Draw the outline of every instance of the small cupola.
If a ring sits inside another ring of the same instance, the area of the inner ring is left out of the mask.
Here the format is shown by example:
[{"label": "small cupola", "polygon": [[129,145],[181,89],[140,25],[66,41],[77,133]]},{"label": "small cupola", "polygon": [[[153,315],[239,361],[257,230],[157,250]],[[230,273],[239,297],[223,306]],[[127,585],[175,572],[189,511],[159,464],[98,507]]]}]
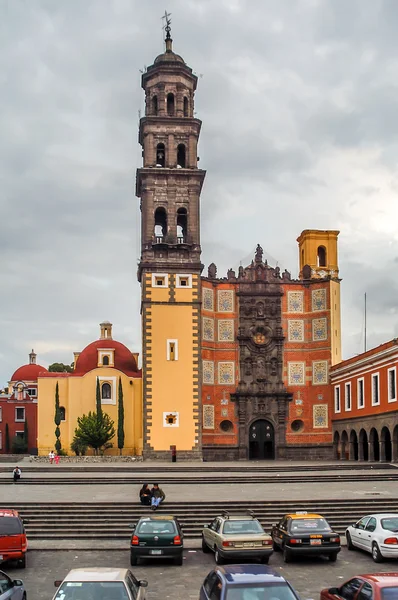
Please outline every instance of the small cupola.
[{"label": "small cupola", "polygon": [[33,348],[31,352],[29,355],[29,364],[36,364],[36,361],[37,355],[34,351]]},{"label": "small cupola", "polygon": [[105,339],[103,340],[112,339],[112,325],[109,321],[105,321],[100,324],[100,339]]}]

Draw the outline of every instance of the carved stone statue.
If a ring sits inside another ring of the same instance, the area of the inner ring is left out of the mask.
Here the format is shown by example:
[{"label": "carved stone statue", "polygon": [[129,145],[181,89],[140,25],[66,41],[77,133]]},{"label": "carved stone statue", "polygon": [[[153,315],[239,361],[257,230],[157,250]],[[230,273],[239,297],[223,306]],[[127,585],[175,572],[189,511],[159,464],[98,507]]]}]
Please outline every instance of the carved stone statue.
[{"label": "carved stone statue", "polygon": [[260,356],[257,360],[257,373],[258,379],[266,379],[266,367],[265,360],[264,358]]},{"label": "carved stone statue", "polygon": [[213,263],[211,263],[208,268],[208,278],[211,279],[216,279],[217,275],[217,268],[215,264]]},{"label": "carved stone statue", "polygon": [[256,250],[255,257],[255,261],[258,263],[262,263],[263,254],[263,250],[261,246],[258,243]]},{"label": "carved stone statue", "polygon": [[275,357],[271,359],[271,375],[273,376],[277,375],[277,360]]}]

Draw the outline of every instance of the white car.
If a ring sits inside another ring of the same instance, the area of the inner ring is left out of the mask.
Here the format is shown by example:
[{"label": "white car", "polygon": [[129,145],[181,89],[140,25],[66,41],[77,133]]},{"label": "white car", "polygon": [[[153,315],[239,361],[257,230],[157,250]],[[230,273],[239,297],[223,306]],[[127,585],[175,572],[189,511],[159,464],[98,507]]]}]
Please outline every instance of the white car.
[{"label": "white car", "polygon": [[63,581],[55,581],[54,584],[58,589],[53,600],[95,600],[99,599],[108,600],[145,600],[145,589],[148,584],[145,580],[138,581],[134,576],[131,571],[127,569],[107,568],[81,568],[71,570]]},{"label": "white car", "polygon": [[7,575],[2,571],[0,571],[0,600],[26,600],[26,593],[23,582],[18,579],[13,580]]},{"label": "white car", "polygon": [[353,550],[357,548],[370,552],[375,562],[382,562],[384,558],[398,558],[398,513],[379,513],[365,516],[356,523],[348,527],[346,531],[347,546],[348,550]]}]

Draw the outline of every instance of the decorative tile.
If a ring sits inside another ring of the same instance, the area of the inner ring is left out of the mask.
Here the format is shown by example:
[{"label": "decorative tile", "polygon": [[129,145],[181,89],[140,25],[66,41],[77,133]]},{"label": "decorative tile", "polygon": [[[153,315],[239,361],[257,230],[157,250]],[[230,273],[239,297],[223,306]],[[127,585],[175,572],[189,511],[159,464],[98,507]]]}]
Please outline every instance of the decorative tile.
[{"label": "decorative tile", "polygon": [[221,416],[224,417],[228,417],[228,409],[223,408],[222,410],[221,408]]},{"label": "decorative tile", "polygon": [[[313,366],[312,381],[313,385],[322,385],[328,383],[328,361],[314,361]],[[320,399],[322,399],[322,395],[321,397]]]},{"label": "decorative tile", "polygon": [[206,384],[214,384],[214,362],[212,361],[207,360],[203,360],[203,383]]},{"label": "decorative tile", "polygon": [[292,320],[288,319],[288,340],[291,342],[304,342],[304,320]]},{"label": "decorative tile", "polygon": [[218,384],[234,385],[235,381],[235,362],[218,362]]},{"label": "decorative tile", "polygon": [[312,319],[312,333],[313,341],[322,341],[327,340],[327,318]]},{"label": "decorative tile", "polygon": [[288,362],[288,381],[289,385],[305,385],[305,362]]},{"label": "decorative tile", "polygon": [[217,294],[218,300],[218,312],[234,312],[234,294],[233,290],[218,290]]},{"label": "decorative tile", "polygon": [[234,324],[233,320],[218,320],[218,341],[223,342],[234,342]]},{"label": "decorative tile", "polygon": [[214,341],[214,321],[213,319],[204,317],[203,320],[203,330],[202,334],[203,336],[203,340],[208,341]]},{"label": "decorative tile", "polygon": [[163,427],[179,427],[179,413],[174,411],[171,411],[167,412],[163,412]]},{"label": "decorative tile", "polygon": [[214,406],[212,405],[207,404],[203,405],[203,429],[214,429],[215,425],[215,415]]},{"label": "decorative tile", "polygon": [[288,313],[304,313],[303,307],[304,303],[303,298],[303,292],[299,291],[288,291]]},{"label": "decorative tile", "polygon": [[202,305],[204,310],[213,311],[214,311],[214,295],[213,290],[208,288],[204,287],[202,297],[203,295],[203,305]]},{"label": "decorative tile", "polygon": [[316,290],[312,290],[312,311],[321,311],[326,310],[326,289],[314,289]]},{"label": "decorative tile", "polygon": [[328,404],[319,404],[313,406],[313,428],[328,428]]}]

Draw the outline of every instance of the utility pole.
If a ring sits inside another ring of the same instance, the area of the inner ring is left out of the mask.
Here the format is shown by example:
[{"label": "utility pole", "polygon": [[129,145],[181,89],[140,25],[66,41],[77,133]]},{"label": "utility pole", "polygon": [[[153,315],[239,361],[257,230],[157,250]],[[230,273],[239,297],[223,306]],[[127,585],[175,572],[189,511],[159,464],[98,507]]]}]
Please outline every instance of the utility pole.
[{"label": "utility pole", "polygon": [[364,350],[366,353],[367,349],[367,296],[365,291],[364,298]]}]

